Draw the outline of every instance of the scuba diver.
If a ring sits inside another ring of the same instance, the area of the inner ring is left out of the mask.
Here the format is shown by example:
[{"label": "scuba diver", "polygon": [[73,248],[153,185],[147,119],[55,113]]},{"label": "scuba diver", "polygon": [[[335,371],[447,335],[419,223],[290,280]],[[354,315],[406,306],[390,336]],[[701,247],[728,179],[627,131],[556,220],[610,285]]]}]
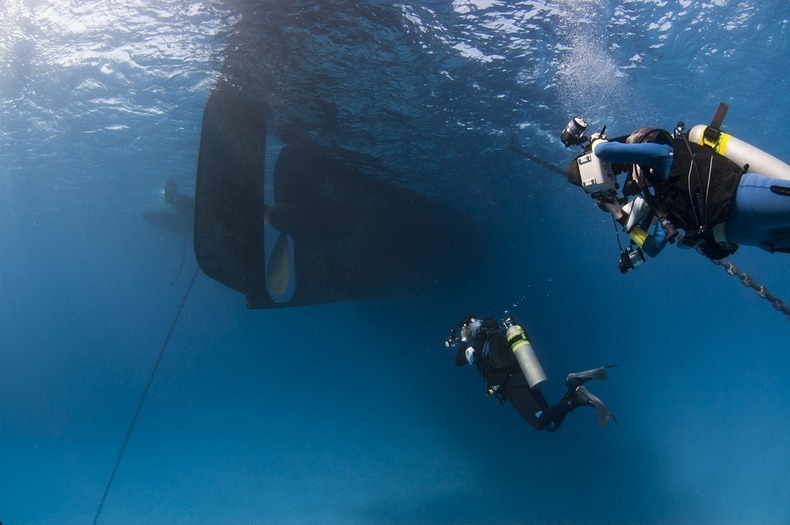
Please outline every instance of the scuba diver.
[{"label": "scuba diver", "polygon": [[[667,244],[677,240],[680,247],[694,247],[713,260],[723,259],[736,251],[740,245],[756,246],[771,252],[790,253],[790,166],[760,150],[719,130],[728,106],[721,104],[710,126],[696,126],[686,134],[684,124],[680,121],[673,133],[650,127],[641,128],[626,136],[609,139],[604,130],[591,136],[584,152],[569,163],[565,170],[567,181],[582,188],[595,199],[600,208],[611,213],[631,239],[631,246],[621,251],[620,270],[624,273],[645,261],[644,255],[655,257]],[[561,137],[566,146],[577,145],[585,146],[586,123],[577,116],[566,127]],[[616,194],[617,184],[615,178],[618,173],[627,173],[620,198]]]},{"label": "scuba diver", "polygon": [[195,197],[181,192],[175,180],[168,180],[164,188],[164,201],[172,206],[173,210],[154,210],[143,213],[143,216],[146,221],[159,228],[176,233],[191,234],[193,230],[195,203]]},{"label": "scuba diver", "polygon": [[195,197],[180,192],[176,180],[168,180],[165,186],[164,197],[165,202],[172,204],[172,205],[179,214],[190,222],[194,221]]},{"label": "scuba diver", "polygon": [[488,395],[493,395],[503,404],[508,400],[520,415],[537,430],[557,431],[567,414],[580,406],[590,406],[595,409],[600,427],[604,427],[611,417],[619,425],[617,420],[603,402],[583,386],[585,382],[595,379],[604,380],[608,377],[606,369],[617,365],[611,365],[568,375],[566,379],[567,392],[557,404],[550,406],[539,388],[547,379],[530,343],[527,333],[510,318],[499,322],[489,317],[479,318],[469,315],[460,320],[452,330],[445,344],[448,348],[457,346],[455,366],[474,365],[486,383]]}]

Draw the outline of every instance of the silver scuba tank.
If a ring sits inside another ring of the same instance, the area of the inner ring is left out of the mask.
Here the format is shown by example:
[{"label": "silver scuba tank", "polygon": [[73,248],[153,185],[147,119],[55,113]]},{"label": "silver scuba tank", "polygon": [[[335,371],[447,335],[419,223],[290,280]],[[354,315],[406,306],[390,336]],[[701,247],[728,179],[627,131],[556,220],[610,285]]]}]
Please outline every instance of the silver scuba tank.
[{"label": "silver scuba tank", "polygon": [[516,359],[529,384],[530,388],[535,388],[547,381],[547,377],[539,361],[531,344],[527,338],[524,330],[519,325],[513,324],[512,319],[505,319],[505,326],[507,327],[506,336]]}]

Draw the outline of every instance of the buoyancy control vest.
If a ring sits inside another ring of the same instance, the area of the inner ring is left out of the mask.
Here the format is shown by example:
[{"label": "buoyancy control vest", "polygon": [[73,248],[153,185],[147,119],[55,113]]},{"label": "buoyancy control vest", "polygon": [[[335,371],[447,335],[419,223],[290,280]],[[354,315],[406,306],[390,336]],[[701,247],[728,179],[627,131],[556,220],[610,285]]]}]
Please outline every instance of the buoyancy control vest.
[{"label": "buoyancy control vest", "polygon": [[[700,247],[705,255],[712,259],[721,259],[735,252],[738,245],[717,242],[714,236],[714,227],[727,220],[743,171],[741,167],[708,147],[689,142],[686,138],[675,138],[666,131],[657,129],[643,136],[641,142],[659,142],[669,144],[673,149],[673,163],[666,181],[650,173],[648,167],[643,166],[641,170],[646,175],[647,181],[654,189],[655,195],[650,199],[668,219],[671,223],[685,231],[684,244]],[[640,184],[646,192],[644,185]]]},{"label": "buoyancy control vest", "polygon": [[480,352],[474,362],[480,374],[487,386],[487,393],[496,397],[502,404],[506,399],[504,391],[501,387],[506,383],[517,368],[517,363],[514,357],[504,331],[497,321],[488,317],[483,319],[482,325],[475,339],[475,349]]}]

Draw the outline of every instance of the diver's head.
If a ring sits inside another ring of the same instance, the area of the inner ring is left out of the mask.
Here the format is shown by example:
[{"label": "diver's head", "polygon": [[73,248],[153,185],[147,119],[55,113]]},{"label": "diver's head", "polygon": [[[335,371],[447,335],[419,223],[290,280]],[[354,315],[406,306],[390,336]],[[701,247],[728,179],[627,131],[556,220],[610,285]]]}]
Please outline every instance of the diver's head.
[{"label": "diver's head", "polygon": [[578,156],[570,161],[567,165],[565,169],[565,175],[569,183],[570,183],[579,187],[582,187],[581,175],[578,163]]},{"label": "diver's head", "polygon": [[656,127],[646,126],[633,131],[626,139],[626,143],[631,144],[649,142],[654,142],[664,144],[671,145],[667,139],[666,134]]}]

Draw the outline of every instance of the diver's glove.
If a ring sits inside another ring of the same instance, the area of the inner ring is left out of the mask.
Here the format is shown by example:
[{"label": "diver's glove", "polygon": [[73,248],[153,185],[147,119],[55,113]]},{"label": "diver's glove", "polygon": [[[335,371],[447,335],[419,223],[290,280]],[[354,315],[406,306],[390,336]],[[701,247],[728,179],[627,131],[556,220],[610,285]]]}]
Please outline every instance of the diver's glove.
[{"label": "diver's glove", "polygon": [[624,221],[627,216],[623,211],[623,208],[613,191],[611,193],[600,195],[595,201],[597,205],[601,210],[612,214],[617,221]]},{"label": "diver's glove", "polygon": [[594,154],[597,144],[608,141],[606,136],[602,133],[592,133],[590,140],[590,146]]},{"label": "diver's glove", "polygon": [[621,209],[616,204],[598,200],[596,203],[599,208],[603,211],[609,213],[613,215],[616,221],[620,220],[624,217],[628,217],[623,214]]}]

